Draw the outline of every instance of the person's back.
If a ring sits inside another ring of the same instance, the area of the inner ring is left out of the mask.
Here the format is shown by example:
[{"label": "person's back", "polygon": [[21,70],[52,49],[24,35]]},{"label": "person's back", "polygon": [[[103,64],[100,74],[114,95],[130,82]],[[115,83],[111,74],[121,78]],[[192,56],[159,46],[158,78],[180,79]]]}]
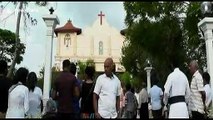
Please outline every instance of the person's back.
[{"label": "person's back", "polygon": [[73,111],[73,105],[72,103],[73,99],[73,95],[74,87],[76,83],[76,77],[69,72],[67,72],[63,71],[56,80],[55,87],[56,85],[56,89],[58,92],[58,112],[65,113],[72,113]]}]

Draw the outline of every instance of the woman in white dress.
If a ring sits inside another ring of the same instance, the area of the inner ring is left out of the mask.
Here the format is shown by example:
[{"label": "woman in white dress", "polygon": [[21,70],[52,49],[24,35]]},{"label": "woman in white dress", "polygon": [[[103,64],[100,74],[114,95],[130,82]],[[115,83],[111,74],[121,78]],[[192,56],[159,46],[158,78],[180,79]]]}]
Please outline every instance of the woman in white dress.
[{"label": "woman in white dress", "polygon": [[42,99],[42,90],[38,87],[36,86],[37,82],[37,77],[35,72],[30,72],[28,76],[27,83],[29,91],[29,111],[27,113],[27,117],[30,118],[41,118],[41,113],[43,108]]},{"label": "woman in white dress", "polygon": [[14,80],[15,84],[11,86],[9,90],[8,103],[8,108],[6,114],[6,118],[25,118],[25,116],[29,108],[29,104],[28,95],[29,91],[27,87],[25,86],[26,82],[26,78],[29,72],[28,71],[26,68],[20,67],[15,74]]}]

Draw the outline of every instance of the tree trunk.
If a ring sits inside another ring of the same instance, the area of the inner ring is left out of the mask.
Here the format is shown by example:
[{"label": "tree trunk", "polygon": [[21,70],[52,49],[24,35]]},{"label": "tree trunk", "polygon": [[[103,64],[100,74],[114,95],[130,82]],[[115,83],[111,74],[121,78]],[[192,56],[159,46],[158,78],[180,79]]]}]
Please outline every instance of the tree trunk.
[{"label": "tree trunk", "polygon": [[16,39],[15,48],[14,57],[10,66],[9,71],[7,75],[7,77],[11,78],[13,74],[13,71],[17,62],[16,61],[17,57],[19,56],[19,52],[18,49],[20,44],[19,33],[20,26],[21,14],[22,14],[21,11],[23,7],[23,2],[25,1],[21,1],[19,6],[17,19],[16,30]]}]

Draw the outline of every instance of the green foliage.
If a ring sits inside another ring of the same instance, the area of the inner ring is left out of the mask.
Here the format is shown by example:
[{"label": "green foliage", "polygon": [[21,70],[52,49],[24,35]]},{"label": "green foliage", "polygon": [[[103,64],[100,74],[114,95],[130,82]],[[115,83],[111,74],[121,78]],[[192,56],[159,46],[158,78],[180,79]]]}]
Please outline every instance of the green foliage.
[{"label": "green foliage", "polygon": [[[15,46],[14,48],[15,42],[15,35],[16,37],[15,33],[11,32],[12,31],[0,29],[0,58],[6,60],[7,62],[11,62],[11,61],[14,57],[13,58],[13,54],[15,51]],[[25,45],[22,43],[20,43],[18,47],[20,55],[19,53],[19,56],[18,56],[16,61],[18,65],[19,64],[20,64],[23,59],[22,55],[25,53]]]},{"label": "green foliage", "polygon": [[[128,27],[126,33],[126,39],[122,51],[123,55],[122,56],[121,62],[129,73],[136,77],[143,78],[143,80],[146,75],[144,69],[147,65],[147,59],[149,59],[152,65],[155,69],[159,75],[160,80],[165,81],[168,75],[171,71],[171,64],[174,59],[178,60],[180,65],[180,69],[187,73],[187,63],[192,59],[197,59],[201,65],[201,67],[205,66],[205,41],[200,39],[198,33],[198,29],[197,25],[201,18],[201,13],[199,9],[200,5],[200,2],[184,2],[186,1],[176,2],[159,1],[157,2],[124,2],[124,7],[126,11],[126,15],[125,22]],[[187,17],[182,17],[185,15]]]}]

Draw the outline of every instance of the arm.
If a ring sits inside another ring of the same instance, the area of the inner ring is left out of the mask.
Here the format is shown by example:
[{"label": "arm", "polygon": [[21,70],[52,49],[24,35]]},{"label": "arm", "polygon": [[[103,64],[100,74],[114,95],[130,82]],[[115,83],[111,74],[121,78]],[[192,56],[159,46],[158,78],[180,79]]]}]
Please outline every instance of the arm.
[{"label": "arm", "polygon": [[28,96],[29,92],[28,88],[27,87],[25,91],[24,104],[24,108],[25,112],[24,110],[25,114],[28,112],[29,108],[29,94]]},{"label": "arm", "polygon": [[73,93],[74,91],[73,95],[78,98],[80,97],[80,86],[77,79],[75,77],[74,85],[74,89]]},{"label": "arm", "polygon": [[166,82],[164,86],[164,96],[163,101],[164,105],[167,105],[168,103],[169,93],[172,86],[171,83],[170,75],[169,75]]},{"label": "arm", "polygon": [[95,115],[95,117],[100,119],[101,117],[99,113],[98,112],[98,102],[99,96],[95,93],[93,93],[93,104]]}]

